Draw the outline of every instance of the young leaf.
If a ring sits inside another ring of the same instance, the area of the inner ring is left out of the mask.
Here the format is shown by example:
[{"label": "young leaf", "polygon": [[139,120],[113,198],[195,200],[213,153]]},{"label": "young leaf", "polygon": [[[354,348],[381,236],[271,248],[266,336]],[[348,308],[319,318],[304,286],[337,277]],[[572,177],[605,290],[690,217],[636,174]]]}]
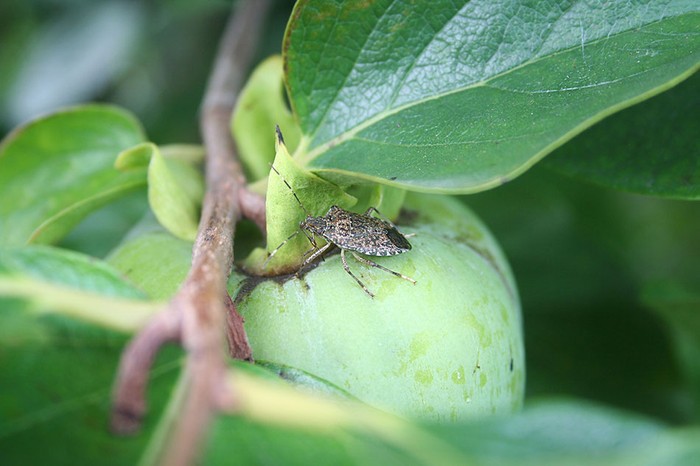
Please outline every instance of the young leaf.
[{"label": "young leaf", "polygon": [[693,2],[605,3],[578,2],[525,4],[506,1],[417,1],[410,4],[385,0],[372,3],[308,0],[297,3],[287,30],[283,48],[288,92],[304,136],[295,156],[302,164],[328,178],[349,175],[415,190],[465,193],[487,189],[512,179],[579,132],[608,115],[669,88],[694,72],[700,60],[700,36],[696,33],[699,17]]},{"label": "young leaf", "polygon": [[156,146],[153,146],[154,150],[148,169],[149,203],[160,223],[176,236],[182,239],[193,241],[196,237],[199,221],[199,209],[204,193],[204,182],[202,174],[191,164],[173,158],[167,159],[161,155]]},{"label": "young leaf", "polygon": [[120,152],[117,156],[114,162],[114,167],[121,171],[127,171],[142,168],[147,168],[153,152],[153,144],[148,142],[144,142],[128,148]]},{"label": "young leaf", "polygon": [[147,165],[148,193],[149,203],[153,212],[158,220],[166,229],[179,238],[190,241],[194,240],[197,233],[199,218],[199,209],[204,193],[204,181],[202,175],[193,162],[199,159],[199,152],[193,152],[191,146],[167,146],[167,157],[162,154],[158,146],[152,143],[142,143],[119,154],[114,166],[122,170],[129,170]]},{"label": "young leaf", "polygon": [[284,99],[282,57],[272,56],[260,64],[253,72],[238,98],[231,122],[232,130],[238,149],[240,157],[251,181],[260,180],[269,174],[269,164],[273,162],[275,151],[274,137],[271,136],[273,128],[277,125],[282,129],[288,149],[292,151],[297,147],[300,137],[300,130]]},{"label": "young leaf", "polygon": [[88,105],[65,110],[31,122],[9,134],[0,145],[0,243],[6,246],[16,246],[28,243],[51,243],[60,239],[88,214],[105,204],[144,183],[144,171],[120,172],[113,167],[113,160],[119,152],[144,140],[144,135],[138,122],[128,113],[115,107],[94,105]]}]

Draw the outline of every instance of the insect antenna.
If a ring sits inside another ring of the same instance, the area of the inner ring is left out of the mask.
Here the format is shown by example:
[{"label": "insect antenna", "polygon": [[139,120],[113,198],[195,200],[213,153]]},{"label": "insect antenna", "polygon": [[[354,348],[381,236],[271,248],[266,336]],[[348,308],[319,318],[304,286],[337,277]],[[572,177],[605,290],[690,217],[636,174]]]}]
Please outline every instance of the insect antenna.
[{"label": "insect antenna", "polygon": [[301,232],[301,230],[297,230],[286,239],[272,251],[270,253],[266,259],[263,264],[263,269],[265,269],[272,258],[284,245]]},{"label": "insect antenna", "polygon": [[[272,258],[284,245],[300,233],[304,232],[307,238],[315,249],[317,247],[313,238],[313,236],[309,236],[307,232],[301,229],[298,229],[287,238],[273,250],[269,254],[263,264],[263,269],[265,269]],[[305,207],[294,190],[288,182],[274,166],[273,164],[270,164],[271,169],[278,175],[290,191],[301,208],[307,216],[312,216]],[[279,127],[277,127],[278,137],[282,143],[283,141]]]},{"label": "insect antenna", "polygon": [[291,192],[299,205],[308,217],[312,215],[309,212],[304,206],[297,195],[293,189],[287,181],[271,163],[270,165],[271,169],[279,176],[287,187]]}]

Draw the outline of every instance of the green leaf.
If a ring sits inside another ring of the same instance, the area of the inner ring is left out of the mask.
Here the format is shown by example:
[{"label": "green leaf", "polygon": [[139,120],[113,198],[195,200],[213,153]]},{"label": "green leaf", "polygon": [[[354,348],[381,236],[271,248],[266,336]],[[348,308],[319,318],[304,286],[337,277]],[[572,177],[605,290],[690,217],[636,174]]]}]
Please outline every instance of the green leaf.
[{"label": "green leaf", "polygon": [[205,151],[203,146],[191,144],[169,144],[167,145],[159,146],[161,154],[167,159],[176,159],[183,162],[187,162],[193,165],[199,165],[203,163],[205,158]]},{"label": "green leaf", "polygon": [[545,161],[546,165],[568,175],[618,189],[654,196],[681,199],[700,199],[700,139],[697,134],[700,123],[700,113],[697,109],[700,98],[700,74],[696,74],[671,90],[613,116],[598,124],[559,149]]},{"label": "green leaf", "polygon": [[149,231],[129,238],[111,253],[107,259],[108,263],[120,271],[133,283],[143,290],[153,299],[166,299],[171,297],[177,290],[187,275],[191,266],[192,250],[192,243],[176,237],[165,231],[159,229],[155,231]]},{"label": "green leaf", "polygon": [[240,158],[248,175],[248,180],[253,181],[266,177],[269,172],[269,164],[274,161],[275,147],[273,130],[277,124],[283,132],[288,149],[292,151],[297,147],[300,137],[300,130],[284,99],[283,90],[283,69],[281,56],[272,56],[261,63],[253,72],[238,98],[231,122],[233,135],[237,145]]},{"label": "green leaf", "polygon": [[575,1],[527,5],[505,1],[473,1],[361,2],[306,0],[297,3],[283,45],[287,85],[291,102],[305,137],[295,154],[301,164],[328,178],[357,177],[414,190],[467,193],[491,188],[515,177],[576,134],[610,114],[671,87],[696,70],[700,59],[700,37],[697,33],[700,16],[693,2],[615,2],[603,4]]},{"label": "green leaf", "polygon": [[236,416],[221,417],[212,430],[205,457],[205,464],[344,464],[449,465],[466,464],[533,465],[629,465],[646,461],[650,464],[685,464],[700,453],[700,431],[673,429],[648,419],[581,401],[549,400],[531,404],[520,414],[468,424],[427,425],[415,424],[352,401],[310,396],[280,383],[235,370],[231,375],[231,384],[239,395]]},{"label": "green leaf", "polygon": [[134,170],[142,168],[147,168],[153,152],[153,144],[148,142],[144,142],[128,148],[120,152],[117,156],[114,162],[114,167],[118,170],[125,172],[130,170]]},{"label": "green leaf", "polygon": [[60,239],[88,214],[109,202],[142,185],[145,175],[140,171],[121,173],[113,168],[114,159],[119,152],[144,140],[143,132],[137,121],[128,113],[118,108],[109,106],[88,105],[65,110],[31,122],[9,134],[0,145],[0,243],[10,247],[31,243],[51,243]]},{"label": "green leaf", "polygon": [[580,465],[593,464],[619,465],[636,464],[687,464],[688,458],[696,457],[700,452],[697,442],[700,437],[700,432],[696,429],[685,430],[668,428],[650,419],[583,401],[550,399],[532,403],[520,414],[504,419],[495,419],[457,429],[441,428],[434,432],[447,442],[461,448],[475,464],[551,465],[572,464]]},{"label": "green leaf", "polygon": [[83,255],[47,246],[29,246],[21,249],[0,251],[0,384],[3,388],[0,398],[0,449],[4,463],[68,465],[85,464],[135,464],[149,439],[179,367],[180,350],[172,348],[163,350],[154,364],[148,393],[149,413],[141,437],[119,438],[110,433],[108,427],[111,388],[122,349],[131,333],[163,304],[144,301],[143,293],[128,283],[113,269],[104,263]]},{"label": "green leaf", "polygon": [[153,152],[148,171],[149,202],[154,213],[162,225],[176,236],[182,239],[193,241],[196,237],[199,221],[199,209],[204,193],[204,182],[202,174],[191,164],[172,158],[167,159],[161,155],[154,144]]},{"label": "green leaf", "polygon": [[159,303],[145,301],[143,293],[124,281],[117,271],[102,262],[81,254],[46,246],[29,246],[24,248],[13,250],[3,250],[0,256],[0,297],[25,300],[38,315],[55,313],[75,319],[123,331],[132,331],[140,327],[160,307]]},{"label": "green leaf", "polygon": [[[120,152],[115,162],[115,168],[121,171],[148,167],[153,151],[153,145],[150,143],[142,143]],[[202,146],[186,144],[168,144],[170,145],[158,146],[161,155],[167,159],[174,159],[194,165],[201,164],[204,160],[204,150]]]},{"label": "green leaf", "polygon": [[122,349],[126,341],[125,336],[68,319],[46,318],[30,322],[25,306],[15,304],[8,307],[5,299],[0,298],[0,319],[5,326],[7,313],[12,313],[26,325],[41,329],[45,337],[42,341],[28,340],[9,347],[4,344],[0,356],[0,382],[4,389],[0,401],[0,448],[5,464],[44,464],[72,466],[93,464],[110,465],[136,464],[150,438],[163,406],[167,400],[179,367],[177,360],[181,353],[174,348],[166,348],[155,361],[150,379],[148,395],[149,412],[140,435],[128,438],[118,437],[111,433],[108,428],[112,385]]},{"label": "green leaf", "polygon": [[151,208],[157,219],[166,229],[179,238],[193,242],[197,233],[199,221],[199,210],[204,193],[204,179],[197,166],[203,155],[201,150],[193,150],[193,146],[182,145],[176,146],[167,146],[167,157],[161,153],[159,147],[152,143],[143,143],[119,154],[114,166],[122,170],[127,171],[148,165],[148,197]]}]

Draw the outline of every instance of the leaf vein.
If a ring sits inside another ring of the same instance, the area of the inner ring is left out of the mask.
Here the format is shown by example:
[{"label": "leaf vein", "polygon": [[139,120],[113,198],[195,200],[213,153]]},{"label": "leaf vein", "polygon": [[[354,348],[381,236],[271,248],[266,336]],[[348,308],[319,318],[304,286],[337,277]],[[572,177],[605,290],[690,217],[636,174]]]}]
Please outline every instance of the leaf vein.
[{"label": "leaf vein", "polygon": [[[333,108],[349,79],[356,67],[359,59],[366,45],[377,29],[377,27],[386,14],[386,13],[397,0],[392,0],[391,4],[385,9],[375,22],[369,34],[367,34],[363,44],[358,48],[358,52],[353,63],[340,86],[338,86],[331,102],[326,107],[324,113],[321,117],[314,131],[310,136],[311,140],[315,136],[319,129],[322,128],[332,108]],[[328,43],[324,44],[324,51],[321,55],[325,55],[325,50]],[[337,19],[333,27],[335,27],[338,22]],[[315,77],[314,82],[316,81],[317,77]]]},{"label": "leaf vein", "polygon": [[[482,86],[490,86],[495,89],[500,89],[506,91],[518,92],[517,89],[500,88],[491,84],[495,80],[515,72],[525,67],[572,51],[581,47],[578,43],[569,47],[560,49],[545,56],[536,56],[500,73],[492,75],[481,81],[470,83],[464,86],[439,93],[417,100],[409,102],[405,104],[379,113],[367,119],[317,147],[305,154],[300,154],[300,162],[306,164],[322,154],[329,149],[355,137],[360,132],[370,127],[383,119],[400,112],[425,103]],[[594,83],[589,85],[553,90],[548,89],[536,91],[535,93],[562,92],[597,87],[608,84],[612,84],[617,81],[630,78],[651,70],[647,70],[608,82]],[[643,28],[663,21],[667,18],[662,18],[631,29],[617,31],[614,36],[626,34],[633,30],[638,31]],[[611,36],[602,36],[587,43],[589,47],[609,40]],[[529,91],[523,90],[526,94]]]},{"label": "leaf vein", "polygon": [[441,29],[436,32],[428,42],[427,41],[405,72],[400,81],[397,85],[391,97],[388,108],[392,108],[394,105],[409,75],[415,68],[419,60],[425,52],[434,42],[439,33],[445,29],[458,14],[460,14],[467,5],[465,4],[461,8],[456,10],[454,14],[442,25]]}]

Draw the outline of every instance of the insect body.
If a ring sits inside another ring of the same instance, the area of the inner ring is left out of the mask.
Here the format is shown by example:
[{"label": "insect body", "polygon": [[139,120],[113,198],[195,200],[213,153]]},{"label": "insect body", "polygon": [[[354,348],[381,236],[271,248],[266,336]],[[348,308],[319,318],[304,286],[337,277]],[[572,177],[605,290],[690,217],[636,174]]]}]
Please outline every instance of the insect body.
[{"label": "insect body", "polygon": [[[391,256],[401,254],[411,249],[411,245],[405,236],[399,232],[395,225],[389,221],[371,216],[373,212],[381,216],[377,208],[371,207],[363,214],[359,214],[347,211],[337,206],[331,206],[325,215],[316,217],[309,214],[287,181],[281,178],[290,190],[301,207],[307,214],[306,218],[300,222],[298,231],[293,234],[271,252],[265,264],[274,256],[280,248],[300,232],[304,233],[309,240],[313,247],[309,256],[302,264],[300,270],[334,247],[339,247],[341,254],[341,258],[344,269],[371,298],[375,296],[350,269],[346,259],[346,250],[350,252],[359,262],[385,271],[415,284],[415,280],[382,266],[371,260],[361,256],[357,253],[372,256]],[[322,237],[326,240],[326,244],[320,247],[316,244],[315,235]],[[282,177],[275,167],[271,166],[274,172]]]},{"label": "insect body", "polygon": [[410,250],[411,246],[407,239],[398,231],[394,225],[388,222],[371,216],[372,212],[380,213],[372,206],[362,215],[347,211],[336,206],[332,206],[324,216],[320,217],[309,216],[300,224],[300,228],[323,237],[328,241],[343,249],[354,251],[373,256],[393,256]]}]

